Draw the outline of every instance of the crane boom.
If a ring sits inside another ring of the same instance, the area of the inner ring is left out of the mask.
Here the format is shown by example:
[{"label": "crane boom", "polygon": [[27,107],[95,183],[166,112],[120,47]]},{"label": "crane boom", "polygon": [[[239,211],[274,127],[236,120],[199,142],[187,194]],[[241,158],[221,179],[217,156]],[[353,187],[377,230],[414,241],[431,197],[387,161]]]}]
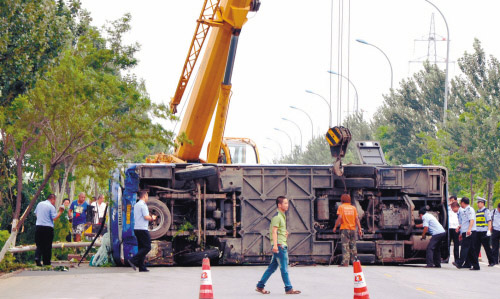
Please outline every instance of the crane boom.
[{"label": "crane boom", "polygon": [[197,24],[186,59],[184,64],[182,73],[178,83],[176,91],[173,98],[171,99],[170,106],[171,111],[175,114],[177,111],[177,106],[181,100],[196,63],[209,31],[211,25],[210,21],[214,20],[217,10],[218,12],[220,0],[205,0]]},{"label": "crane boom", "polygon": [[[216,163],[225,126],[231,88],[230,80],[233,67],[236,46],[241,29],[247,20],[248,11],[256,11],[260,5],[260,0],[220,0],[217,7],[213,5],[215,11],[212,19],[199,20],[197,25],[208,24],[212,29],[198,73],[180,128],[179,132],[184,134],[192,143],[180,143],[173,157],[185,161],[198,161],[205,138],[217,104],[220,104],[214,126],[208,162]],[[171,102],[171,108],[175,109],[179,102],[193,66],[190,59],[192,53],[199,55],[200,48],[195,35],[199,32],[206,35],[205,31],[197,27],[190,49],[176,94]],[[206,0],[202,14],[206,11],[207,2]]]}]

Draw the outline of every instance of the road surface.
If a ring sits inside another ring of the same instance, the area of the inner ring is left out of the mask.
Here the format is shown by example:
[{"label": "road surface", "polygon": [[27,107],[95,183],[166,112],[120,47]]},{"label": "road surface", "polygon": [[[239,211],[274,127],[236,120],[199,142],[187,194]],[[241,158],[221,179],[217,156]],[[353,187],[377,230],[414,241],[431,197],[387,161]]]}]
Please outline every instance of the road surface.
[{"label": "road surface", "polygon": [[[0,278],[0,298],[6,298],[147,298],[198,298],[200,281],[201,267],[151,267],[149,273],[134,272],[131,268],[94,268],[86,265],[78,268],[72,268],[67,272],[45,271],[25,271],[9,277]],[[500,267],[488,267],[483,263],[480,271],[472,271],[465,269],[458,270],[450,264],[444,264],[442,269],[427,269],[420,265],[394,266],[364,266],[363,270],[371,298],[402,298],[406,299],[417,298],[478,298],[482,299],[499,298]],[[290,275],[293,286],[303,292],[298,298],[353,298],[353,269],[319,265],[290,267]],[[279,270],[271,277],[266,288],[271,291],[271,295],[263,295],[254,291],[256,283],[266,268],[265,266],[212,266],[212,278],[215,298],[287,298],[284,292]]]}]

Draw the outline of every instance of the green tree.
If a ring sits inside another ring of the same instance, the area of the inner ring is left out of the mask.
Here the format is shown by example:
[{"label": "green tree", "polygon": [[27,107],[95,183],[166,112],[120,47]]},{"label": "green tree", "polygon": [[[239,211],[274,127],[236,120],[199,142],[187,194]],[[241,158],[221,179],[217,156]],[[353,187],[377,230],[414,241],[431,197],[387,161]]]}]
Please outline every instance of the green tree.
[{"label": "green tree", "polygon": [[477,39],[473,43],[474,53],[466,53],[458,62],[462,74],[453,80],[450,101],[450,108],[446,125],[438,135],[438,140],[432,143],[435,152],[430,155],[436,161],[438,154],[452,173],[450,183],[451,190],[458,193],[468,188],[473,199],[477,189],[482,190],[484,195],[488,196],[488,204],[491,205],[493,198],[494,186],[500,176],[500,100],[499,96],[500,82],[500,63],[493,55],[488,58]]},{"label": "green tree", "polygon": [[349,145],[345,158],[343,161],[343,165],[352,164],[360,164],[361,162],[358,156],[356,146],[356,142],[363,141],[367,141],[374,140],[374,127],[373,123],[369,122],[364,119],[364,114],[365,113],[361,112],[350,114],[344,121],[343,125],[349,129],[352,135],[352,139]]},{"label": "green tree", "polygon": [[[15,122],[4,122],[1,127],[5,128],[7,144],[16,159],[18,172],[18,182],[23,182],[19,178],[23,177],[23,160],[26,155],[36,158],[47,167],[41,184],[18,222],[13,225],[12,233],[1,252],[5,252],[9,245],[15,243],[17,232],[29,214],[41,193],[59,165],[70,159],[85,161],[94,167],[100,175],[107,174],[117,161],[116,152],[126,152],[133,147],[134,142],[143,138],[154,138],[168,146],[171,142],[172,133],[165,130],[158,124],[153,122],[152,118],[170,118],[169,110],[163,105],[156,105],[151,102],[142,83],[133,76],[128,75],[122,76],[121,72],[134,66],[137,61],[132,57],[137,50],[135,46],[128,47],[120,46],[123,33],[128,29],[129,16],[125,16],[108,31],[108,39],[102,38],[99,32],[92,28],[80,36],[75,44],[66,48],[53,66],[36,83],[34,88],[15,98],[10,106],[2,110],[3,120],[15,119]],[[18,184],[18,192],[22,192],[22,183]]]},{"label": "green tree", "polygon": [[[316,165],[328,165],[334,163],[334,158],[332,158],[329,145],[324,135],[316,136],[316,137],[309,141],[304,152],[299,147],[295,147],[292,153],[283,157],[275,162],[282,164],[293,164]],[[366,140],[372,140],[373,133],[372,124],[364,120],[364,116],[362,112],[358,113],[353,113],[345,119],[343,126],[349,129],[352,135],[351,141],[344,159],[343,160],[343,164],[358,164],[359,160],[356,153],[355,142]]]},{"label": "green tree", "polygon": [[416,73],[412,77],[402,81],[399,88],[384,96],[384,104],[377,112],[375,116],[376,137],[381,143],[385,152],[388,162],[395,164],[422,163],[422,156],[426,153],[426,149],[422,146],[423,142],[423,137],[421,133],[434,137],[442,120],[443,111],[444,81],[445,75],[436,65],[432,65],[428,63],[424,63],[424,69]]},{"label": "green tree", "polygon": [[308,142],[305,151],[302,151],[299,146],[295,146],[293,150],[290,154],[284,156],[275,163],[280,164],[302,164],[306,165],[308,164],[325,165],[333,163],[328,144],[323,136],[317,136]]},{"label": "green tree", "polygon": [[30,89],[47,69],[58,55],[68,42],[71,34],[71,28],[75,28],[72,17],[78,10],[78,2],[71,2],[68,8],[62,0],[57,3],[52,0],[10,0],[8,1],[0,1],[0,40],[0,106],[8,106],[14,98]]},{"label": "green tree", "polygon": [[[68,43],[71,32],[74,12],[78,11],[77,4],[73,3],[68,7],[61,1],[57,4],[53,1],[48,0],[40,1],[29,1],[14,0],[0,2],[0,60],[0,127],[2,148],[7,159],[3,159],[2,171],[3,181],[7,181],[8,188],[0,190],[4,194],[12,200],[16,197],[15,207],[12,216],[14,222],[13,229],[16,229],[21,209],[21,203],[23,195],[22,188],[23,181],[20,175],[24,161],[20,157],[26,155],[26,147],[37,140],[36,136],[21,143],[19,148],[21,155],[14,155],[7,153],[10,148],[7,144],[11,142],[12,128],[8,131],[8,127],[13,125],[18,119],[18,115],[5,113],[10,107],[15,98],[21,95],[34,86],[37,81],[52,64],[62,50]],[[10,168],[12,159],[15,163],[15,172],[17,179],[15,191],[12,191],[12,179]],[[17,232],[10,235],[9,240],[16,237]]]}]

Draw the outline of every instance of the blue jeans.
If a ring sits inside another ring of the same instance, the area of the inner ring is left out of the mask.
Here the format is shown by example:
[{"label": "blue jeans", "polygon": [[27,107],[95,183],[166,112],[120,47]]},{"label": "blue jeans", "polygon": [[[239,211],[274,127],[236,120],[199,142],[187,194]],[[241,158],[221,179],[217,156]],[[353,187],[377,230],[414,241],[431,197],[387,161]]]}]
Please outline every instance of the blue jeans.
[{"label": "blue jeans", "polygon": [[267,281],[270,277],[276,270],[279,266],[282,278],[285,285],[285,291],[289,291],[293,288],[290,281],[288,271],[288,255],[287,246],[278,245],[278,253],[273,253],[272,259],[270,264],[260,280],[257,285],[258,288],[264,288]]}]

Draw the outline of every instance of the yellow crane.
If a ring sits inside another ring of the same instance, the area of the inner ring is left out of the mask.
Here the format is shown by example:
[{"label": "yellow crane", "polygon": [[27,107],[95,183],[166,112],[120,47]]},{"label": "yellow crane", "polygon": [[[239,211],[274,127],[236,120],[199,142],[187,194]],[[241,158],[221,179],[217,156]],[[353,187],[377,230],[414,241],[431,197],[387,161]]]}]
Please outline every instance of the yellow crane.
[{"label": "yellow crane", "polygon": [[[200,160],[200,155],[216,106],[217,108],[211,140],[208,146],[207,163],[259,163],[259,156],[254,142],[245,138],[223,138],[231,94],[231,79],[237,46],[241,30],[247,19],[247,14],[252,11],[257,11],[260,6],[260,0],[205,0],[196,28],[175,94],[170,103],[171,112],[176,113],[203,46],[207,41],[205,53],[201,62],[196,80],[194,84],[180,128],[179,134],[184,134],[190,142],[179,142],[174,155],[157,155],[153,158],[149,158],[147,162],[172,162],[176,163],[191,162],[205,162]],[[207,39],[210,30],[211,36]]]}]

